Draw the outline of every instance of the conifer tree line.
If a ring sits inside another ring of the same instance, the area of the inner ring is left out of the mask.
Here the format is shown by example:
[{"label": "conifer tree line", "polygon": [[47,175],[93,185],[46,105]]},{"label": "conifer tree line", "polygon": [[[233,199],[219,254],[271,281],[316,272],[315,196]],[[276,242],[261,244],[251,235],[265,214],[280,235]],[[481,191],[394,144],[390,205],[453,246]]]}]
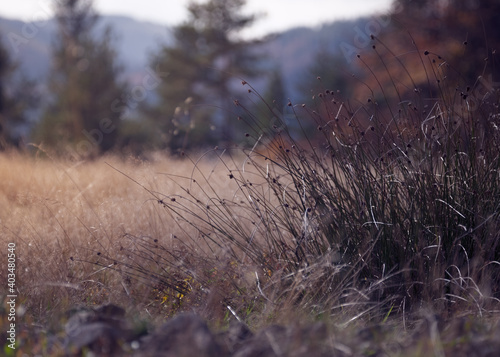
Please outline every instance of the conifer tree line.
[{"label": "conifer tree line", "polygon": [[[242,88],[240,80],[267,79],[268,89],[262,93],[266,100],[279,102],[277,108],[288,101],[280,67],[263,70],[264,55],[256,50],[259,41],[244,40],[240,33],[255,23],[257,16],[244,14],[246,0],[211,0],[189,3],[187,20],[172,29],[173,43],[161,45],[150,59],[150,67],[162,74],[148,98],[135,104],[133,112],[127,111],[126,98],[131,98],[131,87],[124,78],[124,69],[114,47],[117,34],[109,27],[97,33],[99,17],[94,9],[92,0],[58,0],[53,2],[57,33],[52,48],[52,66],[44,91],[39,91],[40,85],[24,79],[10,55],[4,40],[0,44],[0,151],[32,142],[54,153],[69,154],[78,158],[93,157],[109,151],[164,149],[172,153],[209,147],[238,141],[246,130],[237,119],[239,114],[233,103],[244,100],[246,88]],[[446,51],[449,57],[456,60],[456,70],[466,81],[473,82],[478,71],[488,62],[494,67],[500,35],[495,16],[500,12],[500,5],[496,0],[448,2],[425,0],[394,0],[393,8],[398,10],[385,32],[404,30],[410,33],[421,48]],[[348,96],[356,93],[355,83],[350,82],[348,72],[357,72],[356,63],[348,67],[341,51],[322,49],[315,56],[314,64],[306,70],[300,89],[306,91],[314,86],[311,79],[322,78],[321,87],[340,89]],[[399,40],[389,36],[385,43],[395,52],[404,45]],[[465,50],[469,55],[466,61],[459,61]],[[497,75],[493,69],[490,75],[494,81]],[[272,118],[258,118],[263,123]],[[342,65],[346,65],[345,71],[338,70]]]}]

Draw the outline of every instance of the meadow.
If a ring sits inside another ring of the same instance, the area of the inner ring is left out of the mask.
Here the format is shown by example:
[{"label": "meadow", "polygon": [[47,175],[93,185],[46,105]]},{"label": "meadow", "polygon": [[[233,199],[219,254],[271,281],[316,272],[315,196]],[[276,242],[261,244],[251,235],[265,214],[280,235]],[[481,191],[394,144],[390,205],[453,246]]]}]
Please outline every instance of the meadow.
[{"label": "meadow", "polygon": [[[201,155],[190,154],[175,158],[154,152],[141,158],[110,156],[79,162],[52,157],[42,150],[30,155],[15,153],[0,156],[0,214],[2,247],[13,241],[17,247],[18,320],[23,321],[18,336],[19,349],[65,354],[64,348],[50,337],[59,336],[70,309],[115,304],[123,307],[136,328],[145,331],[182,311],[195,311],[215,330],[224,330],[237,319],[256,332],[271,325],[304,326],[302,333],[319,322],[327,328],[319,343],[324,350],[340,355],[492,355],[498,350],[500,275],[500,125],[498,89],[491,88],[479,98],[474,87],[451,88],[442,58],[426,52],[420,55],[430,88],[417,83],[401,61],[387,67],[401,66],[398,78],[385,74],[392,88],[381,86],[377,76],[364,101],[351,103],[336,92],[326,88],[315,96],[316,106],[289,103],[298,121],[293,131],[279,121],[280,115],[271,104],[264,108],[278,118],[273,131],[265,127],[258,113],[235,102],[246,114],[240,118],[248,123],[251,146],[216,148]],[[311,351],[295,349],[283,355],[305,355]],[[9,325],[4,311],[2,332]],[[261,100],[248,83],[242,84]],[[295,131],[305,134],[298,139]],[[6,256],[0,256],[3,267]]]}]

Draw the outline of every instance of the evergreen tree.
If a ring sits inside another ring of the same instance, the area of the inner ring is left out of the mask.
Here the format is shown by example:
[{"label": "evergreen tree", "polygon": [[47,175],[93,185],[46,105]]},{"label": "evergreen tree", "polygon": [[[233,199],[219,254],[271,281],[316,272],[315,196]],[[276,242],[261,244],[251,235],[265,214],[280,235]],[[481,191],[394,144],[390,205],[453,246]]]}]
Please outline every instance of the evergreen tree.
[{"label": "evergreen tree", "polygon": [[[328,90],[334,92],[341,91],[343,96],[347,98],[353,93],[351,93],[348,85],[350,78],[348,70],[349,69],[346,65],[345,59],[341,54],[332,52],[325,47],[327,46],[322,46],[315,55],[314,59],[311,66],[306,71],[298,85],[298,89],[303,93],[310,93],[312,90],[312,97],[321,92]],[[309,104],[312,104],[312,99],[309,99]]]},{"label": "evergreen tree", "polygon": [[245,0],[211,0],[205,3],[191,3],[188,7],[189,17],[186,22],[174,28],[173,32],[174,42],[171,46],[166,46],[152,59],[152,66],[170,74],[157,89],[159,100],[156,106],[145,111],[147,115],[157,121],[165,138],[165,143],[171,150],[196,148],[224,140],[231,140],[236,132],[234,120],[236,116],[231,113],[234,109],[232,92],[235,84],[240,82],[236,76],[250,77],[256,74],[254,63],[256,56],[249,53],[248,48],[251,43],[238,38],[238,33],[254,21],[254,17],[241,15],[240,11],[244,4]]},{"label": "evergreen tree", "polygon": [[[420,48],[444,56],[446,60],[450,62],[456,75],[469,84],[473,84],[488,63],[498,61],[494,54],[500,48],[500,28],[498,24],[498,15],[500,11],[500,2],[496,0],[463,0],[459,1],[411,0],[394,0],[394,7],[401,10],[395,18],[394,25],[411,33]],[[487,71],[491,75],[491,70],[497,70],[492,66],[499,66],[493,64]]]},{"label": "evergreen tree", "polygon": [[[271,70],[266,80],[267,80],[267,87],[263,93],[262,98],[262,102],[257,100],[257,106],[255,109],[255,124],[253,125],[254,135],[260,136],[262,134],[266,135],[271,140],[274,135],[284,129],[284,125],[288,125],[287,115],[291,112],[291,108],[288,107],[288,99],[287,99],[285,87],[280,67],[277,67]],[[251,145],[255,144],[252,141]]]},{"label": "evergreen tree", "polygon": [[36,139],[60,152],[67,151],[70,147],[80,157],[98,154],[113,148],[116,142],[122,111],[112,105],[125,96],[126,84],[118,79],[122,68],[117,64],[116,53],[111,44],[112,38],[111,30],[107,28],[98,38],[95,29],[98,18],[93,9],[91,0],[62,0],[57,3],[56,16],[58,27],[58,37],[53,49],[53,68],[49,84],[49,88],[53,97],[45,112],[41,121],[35,132]]},{"label": "evergreen tree", "polygon": [[11,74],[13,70],[13,66],[9,57],[8,53],[0,42],[0,148],[4,150],[7,146],[10,138],[10,132],[9,127],[10,121],[7,115],[7,105],[8,100],[6,90],[6,78]]},{"label": "evergreen tree", "polygon": [[268,77],[268,86],[266,91],[263,97],[266,103],[276,108],[281,109],[286,105],[287,101],[284,83],[282,74],[280,68],[275,68]]},{"label": "evergreen tree", "polygon": [[[355,49],[362,57],[353,61],[358,67],[359,84],[354,88],[354,98],[365,103],[369,99],[378,104],[400,102],[404,98],[412,98],[413,103],[418,103],[418,107],[424,110],[430,99],[438,98],[442,92],[450,100],[458,100],[460,92],[466,93],[471,106],[476,105],[487,92],[491,92],[499,85],[498,58],[495,54],[500,45],[500,30],[497,19],[500,8],[500,3],[496,0],[473,0],[449,1],[421,0],[394,0],[392,12],[386,25],[376,26],[377,20],[358,27],[356,32],[352,31],[352,37],[362,45]],[[375,38],[369,38],[373,31]]]},{"label": "evergreen tree", "polygon": [[0,38],[0,151],[13,146],[22,146],[22,136],[23,126],[27,126],[29,119],[29,112],[37,107],[38,101],[35,83],[26,79],[17,73],[17,65],[11,59]]}]

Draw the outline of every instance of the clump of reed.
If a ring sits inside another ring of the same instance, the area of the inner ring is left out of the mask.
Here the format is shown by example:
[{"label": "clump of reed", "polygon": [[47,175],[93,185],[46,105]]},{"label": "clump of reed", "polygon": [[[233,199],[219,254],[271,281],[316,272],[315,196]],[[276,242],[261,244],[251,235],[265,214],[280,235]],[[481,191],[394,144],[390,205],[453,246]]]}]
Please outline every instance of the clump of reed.
[{"label": "clump of reed", "polygon": [[[237,100],[234,104],[241,113],[237,118],[248,124],[247,145],[213,149],[195,161],[190,175],[164,175],[180,189],[174,194],[156,191],[141,184],[176,225],[178,233],[172,246],[160,240],[136,239],[127,256],[109,256],[107,261],[125,268],[137,278],[178,297],[192,296],[199,306],[211,301],[229,316],[249,316],[257,310],[263,316],[276,316],[297,309],[319,316],[343,316],[347,322],[361,317],[384,320],[390,315],[403,316],[424,306],[452,315],[461,311],[480,315],[492,311],[499,298],[500,234],[500,125],[498,88],[489,87],[478,96],[480,81],[471,84],[463,83],[453,69],[441,56],[414,48],[414,55],[421,66],[418,73],[410,72],[403,61],[374,37],[374,57],[384,72],[373,71],[373,63],[358,57],[372,77],[364,82],[367,97],[357,102],[343,97],[337,90],[325,89],[315,95],[315,106],[287,103],[296,121],[292,126],[268,103],[266,117],[273,118],[271,125]],[[215,283],[210,274],[222,270],[225,278]],[[251,96],[261,101],[261,96],[244,80]],[[212,170],[201,169],[200,162],[211,162]],[[218,291],[215,301],[208,297]]]},{"label": "clump of reed", "polygon": [[[472,346],[481,342],[471,321],[497,312],[500,292],[500,137],[499,90],[488,83],[485,70],[475,83],[466,83],[442,56],[414,47],[412,57],[421,66],[415,69],[373,37],[373,57],[357,59],[371,76],[364,78],[360,98],[344,98],[338,90],[323,88],[314,95],[315,105],[288,103],[286,117],[246,82],[242,82],[262,110],[235,101],[237,119],[249,125],[241,145],[210,150],[196,160],[185,154],[183,161],[155,157],[151,162],[128,162],[107,158],[91,163],[70,164],[66,162],[0,157],[11,170],[3,172],[1,200],[8,209],[0,210],[3,241],[18,242],[19,292],[25,320],[45,323],[65,309],[78,304],[97,305],[114,301],[151,318],[163,319],[183,310],[194,310],[220,326],[235,318],[257,327],[276,321],[295,323],[300,317],[333,321],[343,329],[360,321],[363,331],[392,321],[393,330],[412,325],[414,344],[437,351],[441,319],[459,316],[443,336],[448,350],[461,349],[462,333],[470,337]],[[427,330],[430,325],[431,340],[420,339],[420,330]],[[50,324],[49,333],[58,330]]]}]

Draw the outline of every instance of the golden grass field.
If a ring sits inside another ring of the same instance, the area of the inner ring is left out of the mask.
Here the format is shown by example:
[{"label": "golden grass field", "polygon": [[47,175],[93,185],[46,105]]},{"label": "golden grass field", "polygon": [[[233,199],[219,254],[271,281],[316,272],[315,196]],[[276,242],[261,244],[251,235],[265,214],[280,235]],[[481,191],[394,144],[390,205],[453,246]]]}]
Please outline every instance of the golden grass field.
[{"label": "golden grass field", "polygon": [[[5,250],[9,242],[16,242],[16,283],[18,294],[18,320],[47,334],[57,334],[68,317],[67,311],[80,306],[95,306],[112,303],[125,307],[129,315],[158,322],[170,317],[181,311],[195,311],[216,326],[221,327],[233,318],[228,306],[254,328],[260,328],[274,322],[294,324],[317,320],[321,313],[314,316],[304,312],[315,307],[307,305],[303,311],[294,307],[294,300],[313,286],[321,287],[322,275],[332,267],[320,259],[311,267],[298,272],[292,284],[280,286],[280,267],[273,271],[257,266],[244,256],[234,259],[229,246],[211,245],[208,240],[200,238],[198,230],[185,224],[165,209],[164,202],[174,202],[182,207],[183,200],[190,197],[209,197],[236,202],[245,200],[243,192],[230,176],[229,162],[235,170],[242,170],[244,159],[218,161],[215,155],[196,162],[171,158],[159,154],[153,155],[147,160],[106,156],[93,161],[76,163],[64,160],[18,154],[2,154],[0,158],[0,205],[1,245]],[[439,313],[425,313],[407,320],[404,311],[393,319],[369,313],[364,305],[359,308],[363,315],[375,321],[384,321],[383,336],[373,337],[378,325],[365,325],[365,320],[352,313],[364,297],[349,300],[354,290],[345,295],[345,307],[324,320],[333,325],[335,338],[331,337],[326,343],[333,344],[348,341],[344,348],[348,351],[378,349],[398,355],[416,355],[460,351],[461,341],[470,343],[465,351],[471,351],[483,343],[491,343],[497,330],[497,318],[470,321],[467,317],[452,323],[440,335],[438,331]],[[252,224],[246,222],[248,210],[231,207],[238,221],[252,229]],[[196,212],[196,208],[210,205],[212,201],[208,200],[200,205],[184,205],[191,210],[185,218]],[[246,162],[245,175],[259,181]],[[26,346],[41,346],[43,342],[34,342]],[[0,261],[4,265],[6,254],[2,254]],[[6,285],[5,276],[1,275],[1,284]],[[167,285],[174,284],[182,293]],[[253,193],[260,190],[254,186]]]},{"label": "golden grass field", "polygon": [[[105,303],[116,303],[155,318],[165,318],[180,310],[195,307],[203,310],[210,319],[222,320],[228,311],[222,302],[225,289],[228,295],[234,295],[235,288],[228,286],[230,279],[215,280],[210,277],[220,271],[238,278],[238,284],[255,286],[254,269],[246,271],[229,256],[225,248],[217,247],[210,249],[204,240],[197,240],[197,229],[179,225],[159,201],[180,201],[190,194],[206,198],[208,207],[210,196],[234,201],[241,198],[234,181],[229,178],[229,170],[215,157],[207,157],[196,163],[189,160],[173,159],[160,154],[151,156],[147,161],[136,159],[122,159],[110,156],[87,162],[75,162],[13,154],[0,156],[0,203],[1,245],[6,247],[9,242],[16,242],[17,266],[17,288],[27,316],[43,323],[58,318],[68,309],[82,305],[96,306]],[[192,296],[185,296],[164,286],[155,278],[132,276],[137,266],[146,271],[175,276],[174,280],[186,284],[196,279],[188,289]],[[205,296],[207,291],[200,281],[210,284],[221,283],[210,296]],[[154,241],[166,254],[147,254]],[[131,273],[119,264],[112,266],[117,263],[132,263]],[[234,270],[245,271],[242,275]]]},{"label": "golden grass field", "polygon": [[[145,236],[163,240],[164,244],[175,235],[181,236],[175,223],[161,208],[156,199],[142,187],[138,183],[161,195],[173,196],[183,192],[165,174],[190,176],[193,168],[193,163],[160,157],[148,162],[130,160],[125,161],[112,157],[106,157],[89,163],[76,163],[17,155],[1,155],[0,160],[0,214],[2,247],[14,241],[17,247],[17,287],[21,298],[34,316],[45,318],[50,311],[63,310],[75,304],[87,302],[98,304],[108,300],[118,302],[126,295],[124,288],[115,286],[122,281],[101,281],[114,275],[95,274],[99,267],[91,263],[97,258],[96,254],[114,251],[118,246],[131,243],[122,237],[126,234],[139,237]],[[212,173],[212,181],[227,188],[227,174],[220,171]],[[131,176],[137,183],[125,176],[117,170]]]}]

